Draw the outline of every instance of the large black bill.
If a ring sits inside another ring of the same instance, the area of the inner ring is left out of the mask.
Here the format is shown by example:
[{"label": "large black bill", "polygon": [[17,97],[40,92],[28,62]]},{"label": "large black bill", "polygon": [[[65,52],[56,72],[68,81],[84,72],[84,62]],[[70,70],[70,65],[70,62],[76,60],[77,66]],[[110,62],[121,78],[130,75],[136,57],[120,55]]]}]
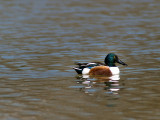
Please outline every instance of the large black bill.
[{"label": "large black bill", "polygon": [[123,62],[119,59],[118,58],[117,63],[121,64],[125,66],[129,66],[127,64]]}]

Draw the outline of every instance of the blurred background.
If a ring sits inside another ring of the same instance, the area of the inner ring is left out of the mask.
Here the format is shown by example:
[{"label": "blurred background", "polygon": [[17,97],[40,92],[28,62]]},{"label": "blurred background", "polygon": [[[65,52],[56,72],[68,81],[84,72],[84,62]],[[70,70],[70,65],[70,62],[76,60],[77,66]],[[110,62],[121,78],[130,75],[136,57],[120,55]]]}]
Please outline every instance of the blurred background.
[{"label": "blurred background", "polygon": [[[2,0],[0,6],[0,120],[82,120],[86,120],[90,119],[95,120],[99,119],[104,120],[160,120],[160,108],[159,97],[160,85],[159,80],[160,70],[159,66],[160,60],[160,13],[160,0],[69,0]],[[119,66],[121,72],[119,80],[114,81],[110,81],[102,79],[88,78],[84,78],[81,76],[77,76],[76,72],[71,68],[75,67],[74,62],[85,62],[96,61],[103,62],[106,55],[111,52],[116,53],[122,61],[128,64],[128,67]]]}]

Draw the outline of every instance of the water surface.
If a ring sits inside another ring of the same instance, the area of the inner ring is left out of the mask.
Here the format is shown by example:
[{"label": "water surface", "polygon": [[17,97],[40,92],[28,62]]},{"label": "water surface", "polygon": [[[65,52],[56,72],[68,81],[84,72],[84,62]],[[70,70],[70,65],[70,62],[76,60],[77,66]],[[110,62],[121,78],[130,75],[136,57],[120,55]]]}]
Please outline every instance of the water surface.
[{"label": "water surface", "polygon": [[[86,120],[90,119],[95,120],[99,119],[104,120],[160,120],[160,105],[159,101],[160,97],[159,93],[160,89],[159,77],[160,73],[159,65],[160,59],[159,55],[160,51],[159,47],[160,45],[160,17],[159,10],[160,2],[157,0],[117,0],[113,1],[99,0],[44,0],[15,0],[13,1],[8,0],[1,1],[0,12],[0,64],[0,120],[48,120]],[[77,76],[72,67],[74,67],[74,62],[83,62],[98,61],[103,62],[105,55],[110,52],[114,52],[125,62],[130,66],[126,67],[119,65],[121,72],[119,80],[112,81],[102,78],[82,78],[82,76]]]}]

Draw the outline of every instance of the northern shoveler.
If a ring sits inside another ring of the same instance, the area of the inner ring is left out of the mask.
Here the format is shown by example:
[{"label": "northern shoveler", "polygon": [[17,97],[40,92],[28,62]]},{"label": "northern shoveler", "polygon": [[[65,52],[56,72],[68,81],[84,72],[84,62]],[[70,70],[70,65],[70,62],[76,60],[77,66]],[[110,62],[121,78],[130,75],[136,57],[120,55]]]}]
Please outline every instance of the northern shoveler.
[{"label": "northern shoveler", "polygon": [[104,63],[99,62],[83,63],[74,63],[79,66],[73,68],[78,74],[89,75],[104,75],[109,76],[116,75],[120,73],[119,68],[114,64],[116,63],[123,64],[121,65],[127,66],[127,64],[121,61],[116,54],[112,53],[109,53],[105,58]]}]

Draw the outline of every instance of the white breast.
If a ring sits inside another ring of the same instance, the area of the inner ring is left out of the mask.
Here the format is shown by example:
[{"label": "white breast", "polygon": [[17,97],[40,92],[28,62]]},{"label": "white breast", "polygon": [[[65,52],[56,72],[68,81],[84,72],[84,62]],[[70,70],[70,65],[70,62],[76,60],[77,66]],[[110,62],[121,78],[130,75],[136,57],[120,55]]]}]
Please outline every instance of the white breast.
[{"label": "white breast", "polygon": [[109,67],[112,73],[112,75],[118,75],[120,72],[119,68],[117,67]]}]

